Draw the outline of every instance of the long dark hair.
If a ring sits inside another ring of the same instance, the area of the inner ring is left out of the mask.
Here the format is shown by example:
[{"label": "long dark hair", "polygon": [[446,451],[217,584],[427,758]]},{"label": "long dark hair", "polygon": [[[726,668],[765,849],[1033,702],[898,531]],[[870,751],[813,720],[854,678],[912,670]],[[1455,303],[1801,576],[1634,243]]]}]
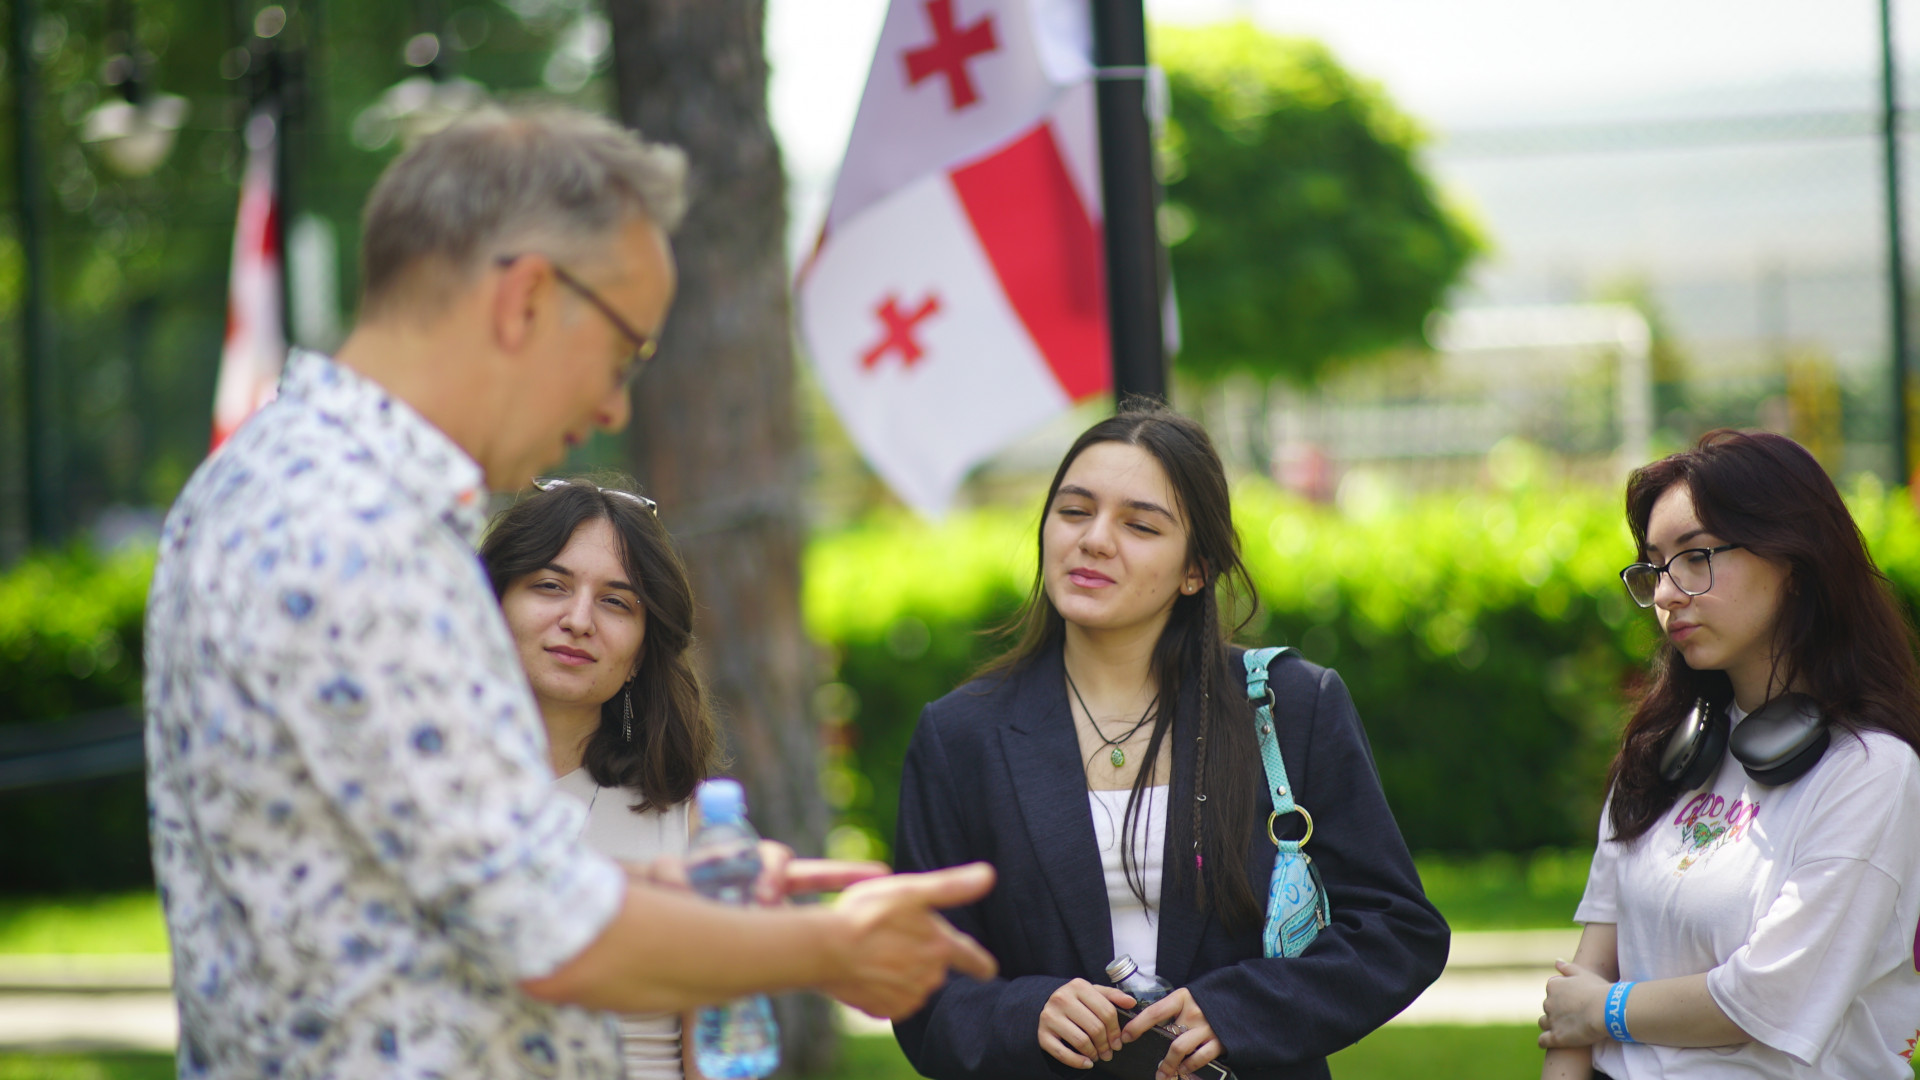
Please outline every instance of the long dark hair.
[{"label": "long dark hair", "polygon": [[598,786],[633,789],[642,795],[634,810],[663,809],[686,800],[717,764],[720,743],[701,680],[691,656],[693,599],[688,573],[669,535],[649,505],[618,480],[602,485],[581,479],[552,484],[519,500],[492,523],[479,552],[497,598],[513,583],[555,560],[583,523],[607,520],[617,537],[624,569],[639,591],[645,614],[645,630],[638,670],[629,684],[634,712],[631,743],[623,736],[624,693],[617,693],[601,706],[600,722],[585,744],[582,763]]},{"label": "long dark hair", "polygon": [[[1809,452],[1784,435],[1721,430],[1704,435],[1695,448],[1666,457],[1633,473],[1626,490],[1626,513],[1640,557],[1646,559],[1648,522],[1659,497],[1678,484],[1688,488],[1700,523],[1715,537],[1790,568],[1775,629],[1778,646],[1771,685],[1780,688],[1801,681],[1830,722],[1851,733],[1873,728],[1898,736],[1920,753],[1920,665],[1916,665],[1914,629],[1896,601],[1889,581],[1871,560],[1860,532],[1830,478]],[[1661,639],[1653,660],[1653,677],[1626,728],[1621,748],[1609,771],[1610,821],[1617,841],[1642,836],[1681,793],[1661,777],[1658,764],[1664,746],[1698,700],[1718,709],[1732,700],[1732,683],[1723,671],[1692,669],[1670,640]]]},{"label": "long dark hair", "polygon": [[[1263,910],[1243,869],[1247,840],[1256,825],[1257,777],[1247,766],[1259,758],[1250,708],[1230,668],[1228,644],[1257,608],[1257,595],[1241,558],[1224,470],[1209,436],[1201,425],[1152,400],[1126,401],[1118,414],[1084,431],[1067,452],[1049,486],[1039,528],[1038,570],[1029,596],[1006,630],[1015,643],[980,674],[1012,673],[1064,643],[1065,621],[1046,594],[1044,540],[1047,517],[1069,467],[1088,446],[1112,442],[1138,447],[1153,456],[1165,472],[1189,528],[1188,560],[1202,568],[1204,586],[1191,595],[1178,595],[1152,655],[1151,670],[1158,683],[1159,707],[1142,767],[1130,793],[1121,833],[1123,866],[1133,893],[1146,903],[1144,884],[1130,842],[1162,747],[1176,726],[1196,736],[1192,798],[1170,799],[1169,834],[1190,825],[1198,866],[1178,857],[1164,870],[1174,885],[1192,884],[1196,905],[1209,906],[1225,926],[1242,927],[1258,923]],[[1229,630],[1221,605],[1221,590],[1242,618]]]}]

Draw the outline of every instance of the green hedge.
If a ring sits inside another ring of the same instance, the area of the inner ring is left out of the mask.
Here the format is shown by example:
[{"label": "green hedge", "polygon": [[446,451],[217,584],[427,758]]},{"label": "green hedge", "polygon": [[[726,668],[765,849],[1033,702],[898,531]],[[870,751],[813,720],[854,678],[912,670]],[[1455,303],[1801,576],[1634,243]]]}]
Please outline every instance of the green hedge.
[{"label": "green hedge", "polygon": [[153,562],[152,551],[133,551],[102,557],[81,546],[26,558],[0,574],[0,724],[59,718],[92,710],[137,702],[140,694],[142,621]]},{"label": "green hedge", "polygon": [[[1461,854],[1591,845],[1604,771],[1622,722],[1627,693],[1642,675],[1655,638],[1653,618],[1627,602],[1616,573],[1633,556],[1618,491],[1518,483],[1505,490],[1405,498],[1361,490],[1340,511],[1295,500],[1258,481],[1236,487],[1236,520],[1263,607],[1242,637],[1246,644],[1291,644],[1343,674],[1368,730],[1386,791],[1413,849]],[[882,517],[845,533],[818,538],[808,549],[806,608],[811,633],[832,646],[839,680],[821,698],[822,713],[844,754],[828,769],[829,793],[843,802],[843,816],[883,846],[892,833],[900,762],[920,705],[956,685],[998,645],[981,632],[1010,614],[1031,579],[1036,511],[966,513],[937,528],[903,517]],[[1871,545],[1910,605],[1920,593],[1920,523],[1904,491],[1889,493],[1865,479],[1848,499]]]},{"label": "green hedge", "polygon": [[[1437,853],[1522,852],[1590,844],[1603,771],[1621,720],[1626,692],[1641,675],[1654,638],[1652,618],[1627,603],[1615,573],[1632,556],[1617,491],[1517,483],[1505,489],[1404,499],[1351,486],[1342,510],[1306,504],[1258,481],[1236,487],[1236,519],[1263,605],[1242,639],[1249,644],[1289,644],[1342,672],[1368,729],[1386,790],[1413,849]],[[987,631],[1013,613],[1031,581],[1036,509],[968,511],[935,526],[901,514],[881,514],[853,528],[815,538],[806,551],[804,607],[810,632],[830,654],[830,679],[814,698],[830,747],[822,784],[847,824],[834,837],[840,852],[885,854],[892,834],[901,759],[921,706],[957,685],[1000,646]],[[140,620],[151,556],[95,557],[76,551],[30,559],[0,575],[0,723],[29,722],[137,700]],[[101,843],[116,850],[145,839],[135,782],[101,794],[89,788],[55,789],[29,814],[22,796],[0,800],[0,861],[62,868],[39,889],[78,882],[89,862],[129,867],[75,831],[107,832],[107,823],[59,828],[105,798],[127,822]],[[1849,501],[1878,558],[1910,604],[1920,595],[1920,521],[1904,491],[1885,492],[1869,480],[1856,484]]]},{"label": "green hedge", "polygon": [[[49,722],[91,711],[138,703],[140,692],[143,613],[154,557],[149,550],[102,556],[77,547],[28,557],[0,574],[0,728]],[[131,889],[150,884],[144,784],[141,775],[135,774],[0,794],[0,889],[14,894]]]}]

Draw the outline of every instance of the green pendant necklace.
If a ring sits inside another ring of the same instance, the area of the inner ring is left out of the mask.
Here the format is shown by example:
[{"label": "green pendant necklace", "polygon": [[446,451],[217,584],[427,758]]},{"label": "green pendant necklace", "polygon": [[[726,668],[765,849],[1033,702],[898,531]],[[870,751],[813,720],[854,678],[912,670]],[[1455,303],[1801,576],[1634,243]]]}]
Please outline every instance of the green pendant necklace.
[{"label": "green pendant necklace", "polygon": [[1151,700],[1138,721],[1117,739],[1108,738],[1103,732],[1072,678],[1071,674],[1067,671],[1066,680],[1076,700],[1092,725],[1098,738],[1110,748],[1109,759],[1115,769],[1124,768],[1127,759],[1123,744],[1127,742],[1154,717],[1158,694]]}]

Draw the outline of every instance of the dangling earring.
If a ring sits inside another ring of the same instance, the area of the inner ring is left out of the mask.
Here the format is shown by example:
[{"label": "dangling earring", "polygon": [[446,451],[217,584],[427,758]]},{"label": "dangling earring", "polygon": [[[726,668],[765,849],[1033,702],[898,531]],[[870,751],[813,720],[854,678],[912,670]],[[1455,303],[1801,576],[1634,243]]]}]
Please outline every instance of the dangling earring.
[{"label": "dangling earring", "polygon": [[625,741],[629,743],[633,742],[633,708],[631,696],[632,680],[628,680],[623,692],[623,736]]}]

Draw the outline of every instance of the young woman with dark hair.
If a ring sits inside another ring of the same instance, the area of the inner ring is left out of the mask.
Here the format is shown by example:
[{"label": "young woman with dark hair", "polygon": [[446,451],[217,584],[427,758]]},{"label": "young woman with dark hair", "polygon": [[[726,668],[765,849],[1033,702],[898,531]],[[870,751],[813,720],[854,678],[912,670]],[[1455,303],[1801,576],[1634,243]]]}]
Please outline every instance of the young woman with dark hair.
[{"label": "young woman with dark hair", "polygon": [[1913,632],[1830,478],[1806,450],[1780,435],[1720,431],[1635,473],[1627,487],[1626,514],[1641,559],[1621,575],[1636,603],[1654,608],[1663,636],[1653,662],[1654,677],[1629,722],[1609,776],[1609,795],[1586,893],[1575,916],[1585,927],[1575,959],[1548,981],[1542,1026],[1546,1078],[1609,1076],[1620,1080],[1720,1076],[1909,1080],[1920,1017],[1920,679]]},{"label": "young woman with dark hair", "polygon": [[[557,788],[587,806],[583,838],[594,850],[636,865],[685,852],[691,826],[689,796],[715,765],[720,743],[690,654],[693,601],[687,573],[651,501],[625,489],[578,480],[550,480],[496,519],[483,542],[480,554],[512,633],[545,725]],[[695,1071],[680,1039],[681,1017],[625,1016],[620,1028],[630,1080],[676,1080]]]},{"label": "young woman with dark hair", "polygon": [[[930,1078],[1049,1077],[1091,1067],[1160,1022],[1181,1031],[1159,1066],[1163,1076],[1185,1075],[1220,1057],[1244,1080],[1329,1076],[1325,1058],[1393,1017],[1439,974],[1447,953],[1447,927],[1427,900],[1380,788],[1364,733],[1340,677],[1290,653],[1270,664],[1280,747],[1299,803],[1313,815],[1309,848],[1331,897],[1331,922],[1299,957],[1263,959],[1262,926],[1276,848],[1245,670],[1222,611],[1233,603],[1251,613],[1256,597],[1241,560],[1224,471],[1204,428],[1160,406],[1137,406],[1092,427],[1074,443],[1050,484],[1039,532],[1038,572],[1011,650],[977,679],[925,708],[906,757],[895,853],[902,870],[991,859],[1001,882],[987,899],[950,916],[999,958],[1000,978],[952,980],[895,1033],[917,1070]],[[1127,1024],[1116,1013],[1135,999],[1105,984],[1104,966],[1121,953],[1178,988]],[[1281,820],[1282,834],[1300,835],[1299,819]]]}]

